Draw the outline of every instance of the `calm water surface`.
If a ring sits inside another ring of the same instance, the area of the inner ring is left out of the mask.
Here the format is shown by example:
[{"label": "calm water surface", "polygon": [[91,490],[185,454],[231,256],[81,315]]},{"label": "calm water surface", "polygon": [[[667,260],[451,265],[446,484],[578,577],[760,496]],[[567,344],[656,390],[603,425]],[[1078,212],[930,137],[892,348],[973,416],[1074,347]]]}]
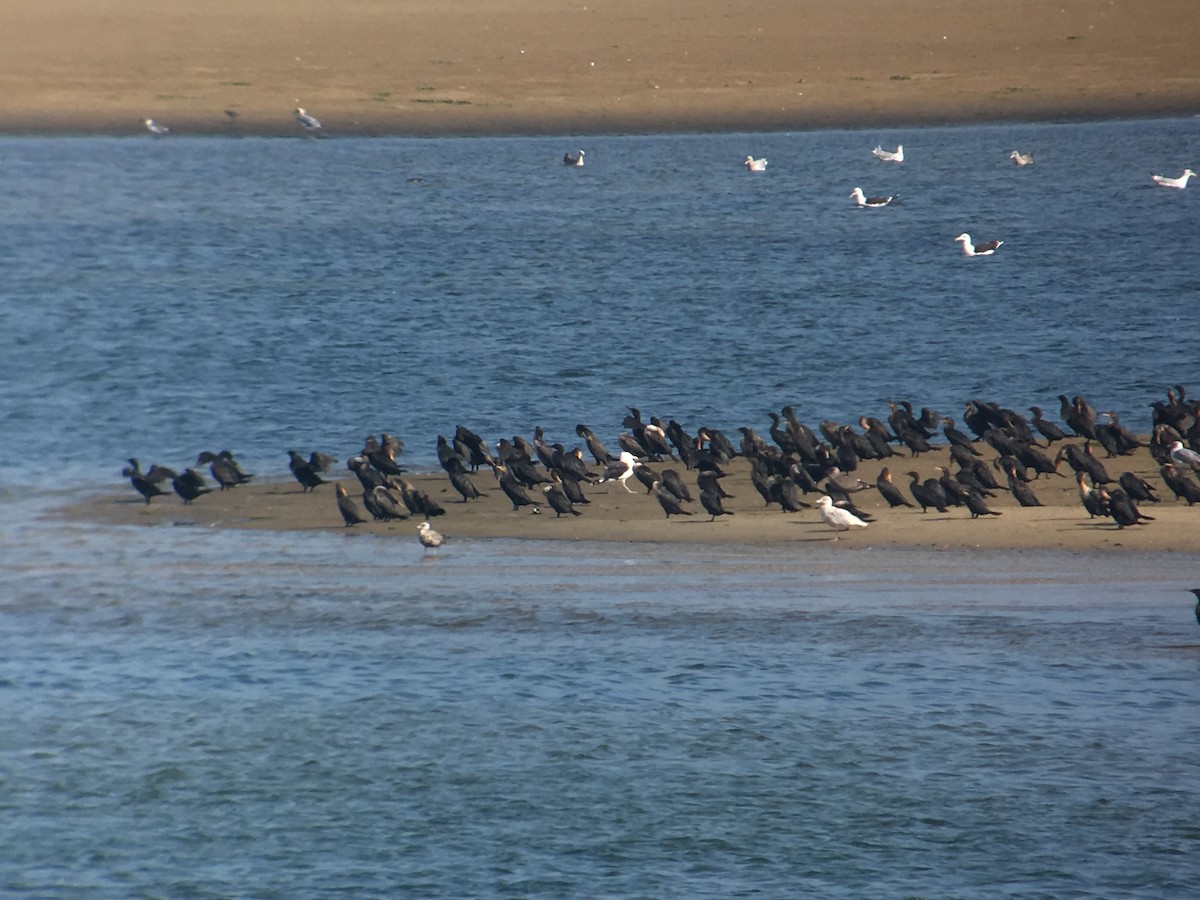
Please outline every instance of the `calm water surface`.
[{"label": "calm water surface", "polygon": [[[1175,243],[1198,231],[1197,192],[1151,188],[1147,173],[1194,167],[1195,121],[760,135],[595,138],[582,171],[557,162],[572,140],[0,140],[8,191],[0,209],[0,355],[7,375],[0,420],[0,894],[35,897],[582,896],[637,897],[1190,897],[1200,879],[1199,637],[1186,592],[1200,577],[1187,556],[930,553],[457,541],[435,554],[369,534],[272,534],[64,525],[37,514],[75,491],[115,485],[125,456],[182,467],[201,449],[229,446],[259,472],[282,471],[288,447],[349,454],[367,433],[400,433],[413,466],[433,463],[433,437],[462,421],[493,439],[541,426],[565,440],[580,420],[614,436],[627,403],[686,425],[763,426],[766,410],[795,402],[807,421],[877,412],[894,396],[955,412],[972,395],[1055,409],[1055,394],[1081,392],[1138,426],[1169,382],[1200,383],[1194,344],[1200,265]],[[964,261],[951,239],[961,231],[1007,241],[996,258]],[[854,211],[845,197],[854,185],[903,197],[886,211]],[[875,164],[869,148],[904,142],[903,166]],[[747,152],[772,160],[762,177],[739,168]],[[1032,148],[1038,163],[1018,171],[1006,155]]]}]

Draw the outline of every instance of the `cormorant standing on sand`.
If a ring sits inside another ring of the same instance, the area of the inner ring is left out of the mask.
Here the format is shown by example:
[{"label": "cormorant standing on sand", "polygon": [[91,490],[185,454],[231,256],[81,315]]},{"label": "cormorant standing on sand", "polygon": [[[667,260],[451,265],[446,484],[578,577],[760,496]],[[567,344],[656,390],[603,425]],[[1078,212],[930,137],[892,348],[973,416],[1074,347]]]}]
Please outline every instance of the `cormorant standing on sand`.
[{"label": "cormorant standing on sand", "polygon": [[202,476],[193,469],[187,468],[183,473],[172,479],[172,486],[185,504],[189,504],[203,494],[210,493],[213,489],[206,484]]},{"label": "cormorant standing on sand", "polygon": [[1058,425],[1045,419],[1041,407],[1033,406],[1028,408],[1034,415],[1030,423],[1046,440],[1048,446],[1057,440],[1065,440],[1067,436]]},{"label": "cormorant standing on sand", "polygon": [[1007,477],[1008,488],[1021,507],[1038,507],[1043,505],[1037,497],[1029,483],[1018,476],[1016,467],[1011,461],[1005,463],[1005,470]]},{"label": "cormorant standing on sand", "polygon": [[335,487],[337,505],[346,527],[365,522],[353,500],[347,495],[346,489],[338,482]]},{"label": "cormorant standing on sand", "polygon": [[967,507],[971,513],[971,518],[977,518],[982,515],[1000,516],[1000,512],[990,510],[983,496],[975,491],[968,491],[966,495],[965,502]]},{"label": "cormorant standing on sand", "polygon": [[667,518],[673,515],[693,515],[692,512],[683,508],[679,499],[674,495],[663,489],[660,481],[655,481],[653,484],[654,493]]},{"label": "cormorant standing on sand", "polygon": [[905,499],[898,487],[893,482],[889,468],[884,467],[876,478],[876,486],[879,492],[892,509],[901,506],[912,508],[912,504]]},{"label": "cormorant standing on sand", "polygon": [[146,506],[150,504],[152,498],[167,493],[159,485],[163,481],[176,477],[176,473],[171,469],[154,464],[146,473],[141,472],[140,463],[136,458],[131,458],[127,461],[131,464],[122,470],[122,474],[129,478],[132,485],[144,499]]},{"label": "cormorant standing on sand", "polygon": [[920,483],[920,475],[915,470],[907,473],[911,480],[909,487],[911,494],[924,513],[931,507],[942,513],[947,512],[947,500],[941,485],[937,479],[929,478],[924,483]]},{"label": "cormorant standing on sand", "polygon": [[1117,524],[1119,530],[1127,526],[1140,524],[1144,521],[1154,521],[1154,518],[1140,513],[1135,504],[1123,490],[1117,489],[1110,492],[1106,488],[1100,487],[1100,497],[1108,502],[1109,515]]},{"label": "cormorant standing on sand", "polygon": [[558,483],[551,483],[542,488],[548,503],[555,513],[555,517],[559,519],[564,513],[576,516],[582,515],[579,511],[575,509],[571,501],[566,495]]},{"label": "cormorant standing on sand", "polygon": [[682,501],[687,502],[693,502],[693,498],[687,486],[682,480],[678,473],[673,469],[664,469],[661,474],[662,487]]},{"label": "cormorant standing on sand", "polygon": [[711,517],[710,521],[715,521],[716,516],[725,515],[734,515],[723,508],[722,497],[727,496],[719,485],[719,477],[713,472],[701,472],[697,480],[700,493],[699,498],[701,504]]},{"label": "cormorant standing on sand", "polygon": [[1168,462],[1163,464],[1160,468],[1160,474],[1168,488],[1175,494],[1176,500],[1185,499],[1190,506],[1200,501],[1200,484],[1194,481],[1172,463]]},{"label": "cormorant standing on sand", "polygon": [[517,511],[521,506],[530,506],[538,510],[538,504],[532,500],[523,488],[504,465],[495,463],[494,468],[501,488],[513,505],[513,510]]},{"label": "cormorant standing on sand", "polygon": [[222,491],[250,481],[255,476],[243,472],[230,451],[226,449],[214,454],[208,451],[203,451],[198,455],[196,465],[209,463],[212,476],[218,483]]},{"label": "cormorant standing on sand", "polygon": [[313,492],[317,486],[326,483],[320,476],[314,467],[298,453],[293,450],[289,450],[289,467],[295,478],[302,486],[303,492]]}]

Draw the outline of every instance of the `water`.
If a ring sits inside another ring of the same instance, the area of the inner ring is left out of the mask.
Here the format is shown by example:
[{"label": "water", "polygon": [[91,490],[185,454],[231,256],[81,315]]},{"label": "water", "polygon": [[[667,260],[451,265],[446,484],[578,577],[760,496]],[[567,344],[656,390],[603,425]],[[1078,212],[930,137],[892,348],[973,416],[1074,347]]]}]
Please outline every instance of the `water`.
[{"label": "water", "polygon": [[[627,403],[686,425],[763,426],[767,410],[795,402],[807,421],[877,412],[894,396],[954,412],[971,396],[1054,409],[1058,392],[1081,393],[1140,428],[1168,383],[1198,381],[1194,348],[1200,264],[1174,244],[1197,232],[1196,192],[1151,188],[1149,170],[1178,174],[1194,144],[1194,120],[798,134],[595,138],[584,170],[565,169],[560,140],[0,140],[8,190],[0,211],[0,356],[6,368],[0,427],[0,894],[31,897],[696,896],[1175,897],[1195,891],[1200,793],[1197,635],[1185,589],[1199,583],[1191,557],[878,551],[459,541],[435,554],[373,534],[253,533],[64,524],[38,515],[68,495],[114,484],[124,457],[186,466],[200,449],[230,447],[259,472],[281,471],[289,446],[347,454],[380,429],[403,436],[410,465],[432,465],[434,436],[462,421],[493,439],[541,426],[565,440],[580,420],[614,436]],[[1007,241],[994,259],[964,260],[951,240],[961,231]],[[886,211],[854,211],[845,197],[854,185],[903,197]],[[898,168],[871,161],[869,147],[904,142],[908,161]],[[1036,152],[1035,167],[1018,171],[1005,157],[1012,148]],[[772,160],[761,177],[738,167],[747,152]]]},{"label": "water", "polygon": [[[612,439],[627,403],[686,426],[764,427],[766,411],[792,402],[808,422],[885,412],[887,399],[906,398],[955,415],[972,396],[1055,410],[1057,393],[1081,393],[1140,427],[1168,384],[1197,380],[1196,354],[1181,335],[1200,325],[1200,264],[1183,248],[1200,221],[1197,192],[1155,188],[1147,173],[1182,169],[1195,145],[1195,119],[1101,124],[793,134],[595,138],[584,170],[561,166],[562,140],[266,140],[156,139],[0,140],[8,193],[0,210],[0,265],[6,273],[0,298],[0,351],[11,380],[0,399],[0,482],[20,484],[111,479],[127,455],[178,466],[206,448],[230,447],[255,470],[282,470],[289,447],[347,453],[380,429],[402,436],[414,463],[433,463],[434,437],[461,422],[494,439],[544,426],[551,437],[573,441],[578,421]],[[995,258],[963,260],[952,238],[962,231],[1007,242]],[[846,196],[854,185],[902,197],[886,210],[856,210]],[[904,165],[879,164],[868,152],[878,142],[906,145]],[[739,164],[748,151],[770,158],[768,172],[752,176]],[[1036,165],[1018,170],[1006,157],[1013,147],[1034,149]],[[53,444],[53,467],[31,462]]]}]

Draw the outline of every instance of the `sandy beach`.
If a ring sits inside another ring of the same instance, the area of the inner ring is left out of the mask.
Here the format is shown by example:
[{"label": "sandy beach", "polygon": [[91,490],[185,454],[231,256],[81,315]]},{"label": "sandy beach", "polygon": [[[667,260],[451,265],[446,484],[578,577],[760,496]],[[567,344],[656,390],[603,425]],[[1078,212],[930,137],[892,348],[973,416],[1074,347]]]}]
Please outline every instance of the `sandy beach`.
[{"label": "sandy beach", "polygon": [[9,0],[0,16],[0,130],[9,133],[141,133],[143,118],[152,117],[181,134],[297,134],[292,109],[303,106],[322,120],[328,135],[651,132],[678,130],[787,130],[836,126],[885,127],[909,124],[1196,114],[1200,109],[1200,19],[1191,0],[1009,0],[997,4],[968,0],[753,0],[733,5],[723,0],[598,0],[564,4],[554,0],[359,2],[335,4],[314,0],[164,4],[140,0]]},{"label": "sandy beach", "polygon": [[[1073,473],[1065,462],[1058,466],[1063,475],[1044,475],[1030,484],[1043,507],[1022,508],[1004,487],[986,502],[1001,515],[972,518],[965,507],[922,513],[919,507],[890,509],[874,485],[883,461],[865,461],[854,475],[873,486],[854,495],[854,502],[875,520],[866,528],[836,533],[822,522],[816,508],[785,514],[778,505],[767,506],[750,481],[747,461],[734,459],[722,484],[731,496],[725,507],[734,513],[714,520],[696,503],[683,505],[694,514],[666,517],[658,501],[635,479],[630,479],[631,494],[615,482],[583,486],[589,502],[578,516],[557,517],[547,506],[538,485],[527,492],[542,504],[540,512],[514,509],[488,468],[471,476],[484,497],[464,503],[443,472],[404,476],[436,500],[447,512],[431,520],[434,527],[452,538],[503,538],[590,541],[646,541],[766,545],[818,542],[848,548],[887,547],[986,549],[1118,550],[1200,552],[1200,507],[1173,500],[1147,450],[1103,461],[1113,479],[1130,470],[1155,486],[1162,502],[1140,504],[1141,511],[1155,520],[1119,530],[1111,518],[1091,518],[1082,507]],[[171,491],[147,505],[127,481],[114,482],[114,490],[54,512],[64,518],[124,525],[222,527],[241,529],[318,530],[384,535],[415,542],[419,516],[399,521],[369,522],[346,528],[336,505],[334,482],[342,484],[362,512],[361,488],[356,478],[338,462],[325,477],[329,482],[307,494],[287,470],[285,457],[279,471],[258,473],[253,483],[207,494],[186,505]],[[945,446],[917,457],[897,456],[885,462],[909,501],[907,471],[917,471],[923,479],[937,475],[934,466],[950,466]],[[653,470],[676,469],[697,496],[694,474],[677,462],[649,463]],[[987,463],[997,456],[987,445],[979,445]],[[803,497],[812,505],[820,494]]]}]

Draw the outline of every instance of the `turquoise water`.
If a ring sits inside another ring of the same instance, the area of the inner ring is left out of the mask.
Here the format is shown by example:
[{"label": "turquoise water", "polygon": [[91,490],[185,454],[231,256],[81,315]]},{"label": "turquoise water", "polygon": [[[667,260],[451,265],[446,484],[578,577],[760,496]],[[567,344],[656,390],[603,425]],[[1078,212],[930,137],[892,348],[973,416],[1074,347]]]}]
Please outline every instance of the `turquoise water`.
[{"label": "turquoise water", "polygon": [[[492,440],[542,427],[569,444],[581,420],[611,441],[627,404],[685,424],[765,428],[765,412],[793,402],[808,423],[882,413],[896,397],[955,413],[972,396],[1055,410],[1057,393],[1081,393],[1140,429],[1168,384],[1195,382],[1198,263],[1176,243],[1197,230],[1197,193],[1150,187],[1150,170],[1179,174],[1195,141],[1193,120],[797,134],[595,138],[582,171],[558,162],[569,140],[0,140],[10,190],[0,209],[0,354],[7,372],[0,413],[0,894],[36,897],[735,897],[1186,897],[1198,881],[1200,639],[1186,589],[1200,583],[1194,559],[1173,554],[948,553],[457,540],[436,553],[369,533],[253,533],[63,524],[42,514],[82,491],[117,486],[124,458],[188,466],[199,450],[230,447],[257,472],[281,474],[291,446],[349,455],[368,433],[399,433],[412,466],[433,465],[435,436],[463,421]],[[963,260],[952,238],[961,231],[1007,241],[993,259]],[[846,197],[853,185],[902,197],[887,210],[855,211]],[[905,143],[903,167],[873,162],[870,147]],[[772,160],[761,177],[739,167],[747,152]],[[1009,150],[1035,150],[1035,167],[1016,170]]]}]

